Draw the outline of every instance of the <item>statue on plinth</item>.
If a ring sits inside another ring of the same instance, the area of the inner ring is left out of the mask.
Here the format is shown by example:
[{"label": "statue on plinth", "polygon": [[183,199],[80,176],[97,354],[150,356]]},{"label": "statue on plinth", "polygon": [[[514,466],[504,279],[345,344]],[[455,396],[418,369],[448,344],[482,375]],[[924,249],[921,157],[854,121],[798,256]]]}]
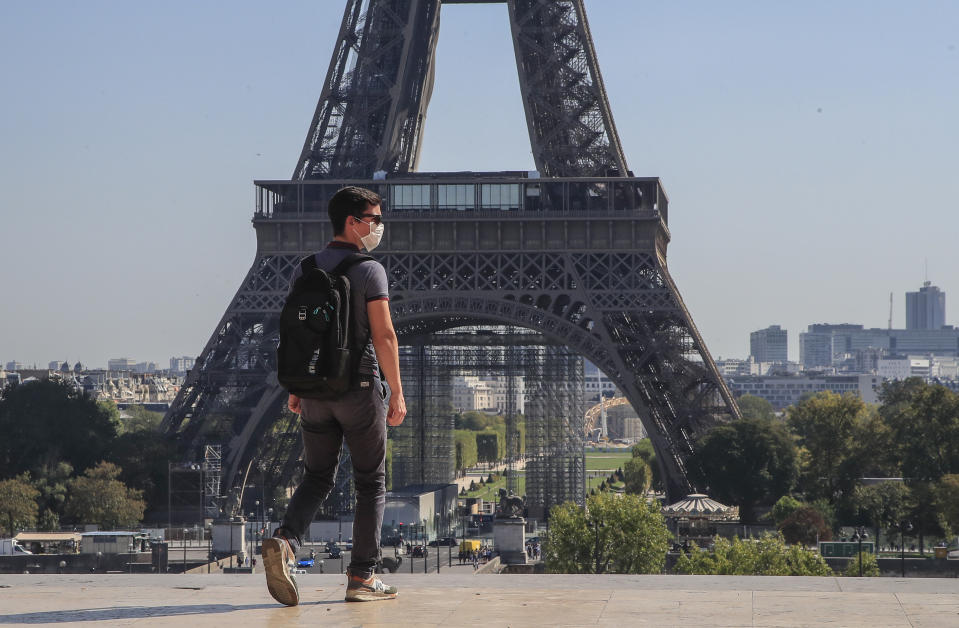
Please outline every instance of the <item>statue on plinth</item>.
[{"label": "statue on plinth", "polygon": [[524,499],[509,492],[504,488],[500,488],[498,492],[500,498],[496,513],[496,518],[502,519],[515,518],[521,518],[525,510]]}]

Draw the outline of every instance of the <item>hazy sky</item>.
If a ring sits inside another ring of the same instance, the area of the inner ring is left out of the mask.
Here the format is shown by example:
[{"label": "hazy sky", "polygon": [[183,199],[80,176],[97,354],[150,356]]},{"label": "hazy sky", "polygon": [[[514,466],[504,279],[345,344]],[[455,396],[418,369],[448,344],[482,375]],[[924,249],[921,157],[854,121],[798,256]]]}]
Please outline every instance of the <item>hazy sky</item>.
[{"label": "hazy sky", "polygon": [[[746,357],[749,332],[775,323],[789,329],[790,359],[798,359],[798,333],[812,322],[849,322],[886,327],[890,292],[894,293],[894,327],[904,327],[904,292],[920,287],[928,260],[928,278],[947,292],[947,324],[959,323],[959,170],[959,1],[690,1],[586,0],[589,20],[613,112],[631,169],[639,176],[660,176],[670,198],[670,269],[714,357]],[[44,364],[58,358],[103,367],[111,356],[166,364],[170,356],[199,354],[254,259],[253,180],[290,178],[319,96],[342,15],[343,0],[273,2],[8,0],[0,4],[0,254],[0,360]],[[521,170],[533,167],[504,4],[444,7],[436,84],[427,122],[421,170]]]}]

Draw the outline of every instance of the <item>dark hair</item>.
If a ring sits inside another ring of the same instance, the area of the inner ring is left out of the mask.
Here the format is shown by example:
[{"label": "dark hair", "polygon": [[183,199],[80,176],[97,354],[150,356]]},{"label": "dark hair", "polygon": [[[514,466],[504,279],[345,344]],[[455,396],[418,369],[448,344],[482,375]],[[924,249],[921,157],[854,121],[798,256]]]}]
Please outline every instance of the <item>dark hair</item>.
[{"label": "dark hair", "polygon": [[355,186],[348,186],[340,189],[331,198],[328,205],[328,213],[334,230],[334,234],[339,235],[343,233],[347,217],[360,215],[372,206],[380,205],[383,201],[378,194],[368,189]]}]

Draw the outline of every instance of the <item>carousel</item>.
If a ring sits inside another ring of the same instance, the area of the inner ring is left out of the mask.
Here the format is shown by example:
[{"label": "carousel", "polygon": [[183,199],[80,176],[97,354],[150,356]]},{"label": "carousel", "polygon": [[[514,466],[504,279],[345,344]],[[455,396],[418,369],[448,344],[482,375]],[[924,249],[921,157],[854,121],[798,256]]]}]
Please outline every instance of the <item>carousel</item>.
[{"label": "carousel", "polygon": [[685,546],[694,541],[701,547],[708,546],[717,533],[717,523],[734,523],[739,521],[739,511],[738,507],[724,505],[710,498],[704,494],[690,494],[679,501],[662,508],[662,514],[666,520],[667,528],[675,535],[677,543]]}]

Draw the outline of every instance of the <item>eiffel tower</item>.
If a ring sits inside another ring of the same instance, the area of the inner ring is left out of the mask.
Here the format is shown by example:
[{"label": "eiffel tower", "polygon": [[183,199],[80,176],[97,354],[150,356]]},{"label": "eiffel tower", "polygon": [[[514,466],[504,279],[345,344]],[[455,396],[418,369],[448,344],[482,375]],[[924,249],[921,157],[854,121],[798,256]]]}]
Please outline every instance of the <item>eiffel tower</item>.
[{"label": "eiffel tower", "polygon": [[737,418],[740,414],[666,267],[668,200],[659,178],[635,177],[628,169],[607,99],[582,0],[505,0],[536,172],[417,173],[424,122],[432,89],[441,4],[467,4],[471,0],[348,0],[321,96],[291,181],[255,181],[257,250],[253,265],[189,374],[163,423],[187,459],[213,441],[223,445],[223,484],[231,513],[238,507],[237,490],[258,475],[284,482],[296,472],[301,448],[293,416],[283,411],[286,395],[276,382],[274,358],[278,317],[293,270],[303,256],[324,247],[332,236],[326,213],[327,199],[345,183],[376,189],[385,200],[386,237],[376,252],[390,279],[391,310],[401,343],[465,325],[497,325],[529,329],[591,361],[616,383],[637,412],[651,438],[670,498],[690,492],[686,466],[697,436],[715,423]]}]

